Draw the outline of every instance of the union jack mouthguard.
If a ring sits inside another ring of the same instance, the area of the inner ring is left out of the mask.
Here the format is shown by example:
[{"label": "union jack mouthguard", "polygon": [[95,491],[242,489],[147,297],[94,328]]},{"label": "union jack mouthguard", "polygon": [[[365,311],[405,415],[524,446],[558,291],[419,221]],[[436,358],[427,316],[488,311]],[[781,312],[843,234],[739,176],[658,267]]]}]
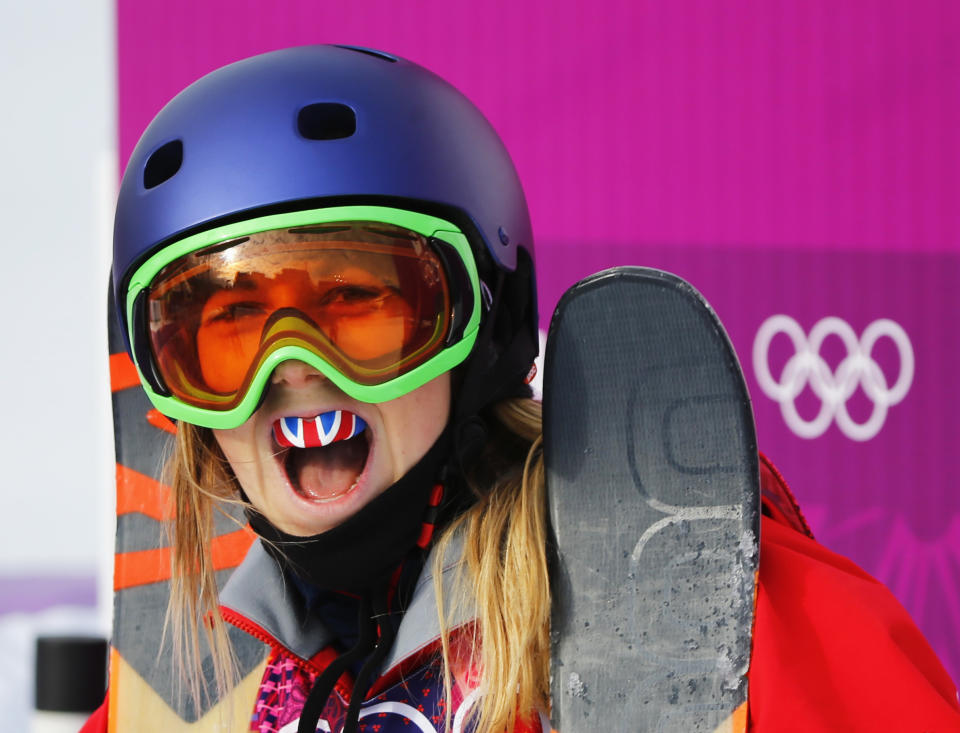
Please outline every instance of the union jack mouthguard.
[{"label": "union jack mouthguard", "polygon": [[291,417],[283,417],[274,422],[273,427],[274,438],[281,447],[305,448],[326,446],[338,441],[350,439],[362,433],[367,427],[363,419],[349,411],[333,410],[311,418]]}]

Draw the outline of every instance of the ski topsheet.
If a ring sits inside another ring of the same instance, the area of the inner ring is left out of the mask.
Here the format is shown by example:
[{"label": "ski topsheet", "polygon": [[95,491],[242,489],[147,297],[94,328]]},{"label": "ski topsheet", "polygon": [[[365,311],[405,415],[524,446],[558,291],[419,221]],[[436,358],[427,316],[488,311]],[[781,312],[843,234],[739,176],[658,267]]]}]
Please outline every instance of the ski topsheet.
[{"label": "ski topsheet", "polygon": [[736,355],[714,312],[689,284],[665,272],[631,267],[604,271],[575,285],[561,299],[550,326],[545,359],[544,395],[545,451],[550,515],[556,545],[553,572],[552,724],[561,733],[604,731],[744,731],[759,538],[759,472],[752,409]]},{"label": "ski topsheet", "polygon": [[[114,616],[109,669],[109,730],[120,732],[245,730],[256,694],[265,650],[261,643],[231,627],[230,633],[242,682],[224,701],[218,698],[211,678],[207,680],[207,692],[196,706],[174,668],[170,634],[164,639],[164,621],[170,586],[170,557],[165,524],[172,515],[170,488],[163,483],[162,470],[176,426],[153,408],[140,385],[135,367],[126,352],[111,300],[109,307],[110,369],[117,468],[117,527],[114,578]],[[252,540],[252,535],[224,516],[218,518],[212,554],[221,584],[243,557]]]}]

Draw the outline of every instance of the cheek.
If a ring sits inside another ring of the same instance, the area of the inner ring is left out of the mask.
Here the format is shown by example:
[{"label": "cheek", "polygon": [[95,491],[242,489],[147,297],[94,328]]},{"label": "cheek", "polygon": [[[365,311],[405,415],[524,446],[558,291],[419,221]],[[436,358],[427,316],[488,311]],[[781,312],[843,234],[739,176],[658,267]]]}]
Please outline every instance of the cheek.
[{"label": "cheek", "polygon": [[255,480],[260,471],[254,445],[254,432],[251,420],[239,427],[231,430],[213,430],[214,436],[233,472],[247,496],[254,502],[259,493],[258,488],[259,482]]},{"label": "cheek", "polygon": [[449,418],[450,402],[450,373],[445,373],[417,390],[394,401],[380,406],[394,467],[394,478],[398,479],[410,469],[430,448],[442,432]]},{"label": "cheek", "polygon": [[244,453],[249,442],[245,433],[250,432],[246,429],[246,425],[241,425],[240,427],[227,430],[213,429],[214,436],[221,450],[228,461],[235,468],[234,462]]}]

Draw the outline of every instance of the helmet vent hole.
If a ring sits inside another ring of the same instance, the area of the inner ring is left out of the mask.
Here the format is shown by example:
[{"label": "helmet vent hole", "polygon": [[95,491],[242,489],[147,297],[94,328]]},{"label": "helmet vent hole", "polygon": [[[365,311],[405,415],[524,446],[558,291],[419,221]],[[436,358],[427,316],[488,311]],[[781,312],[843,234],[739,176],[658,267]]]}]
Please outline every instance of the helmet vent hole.
[{"label": "helmet vent hole", "polygon": [[151,154],[144,167],[143,176],[144,188],[151,189],[172,178],[180,169],[183,158],[183,146],[182,141],[178,139],[164,144]]},{"label": "helmet vent hole", "polygon": [[307,139],[314,140],[329,140],[345,138],[353,135],[356,130],[356,117],[353,109],[346,105],[338,103],[315,103],[303,107],[298,114],[298,128],[300,135]]}]

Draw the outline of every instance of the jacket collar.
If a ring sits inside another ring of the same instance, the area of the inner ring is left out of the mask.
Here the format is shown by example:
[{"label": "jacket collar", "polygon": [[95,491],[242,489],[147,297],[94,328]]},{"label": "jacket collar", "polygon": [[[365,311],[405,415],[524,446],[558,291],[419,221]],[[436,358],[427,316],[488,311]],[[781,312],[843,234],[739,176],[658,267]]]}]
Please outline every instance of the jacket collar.
[{"label": "jacket collar", "polygon": [[[309,660],[333,641],[334,635],[320,620],[307,612],[300,593],[290,585],[279,565],[257,540],[251,547],[244,561],[234,570],[220,594],[222,606],[252,622],[269,636],[265,641],[276,643],[304,660]],[[441,636],[433,574],[435,546],[427,559],[402,620],[392,647],[385,660],[381,671],[390,669],[436,643]],[[441,579],[447,628],[451,630],[475,620],[476,612],[473,600],[456,595],[457,578],[462,569],[463,533],[457,532],[451,539],[443,562]]]}]

